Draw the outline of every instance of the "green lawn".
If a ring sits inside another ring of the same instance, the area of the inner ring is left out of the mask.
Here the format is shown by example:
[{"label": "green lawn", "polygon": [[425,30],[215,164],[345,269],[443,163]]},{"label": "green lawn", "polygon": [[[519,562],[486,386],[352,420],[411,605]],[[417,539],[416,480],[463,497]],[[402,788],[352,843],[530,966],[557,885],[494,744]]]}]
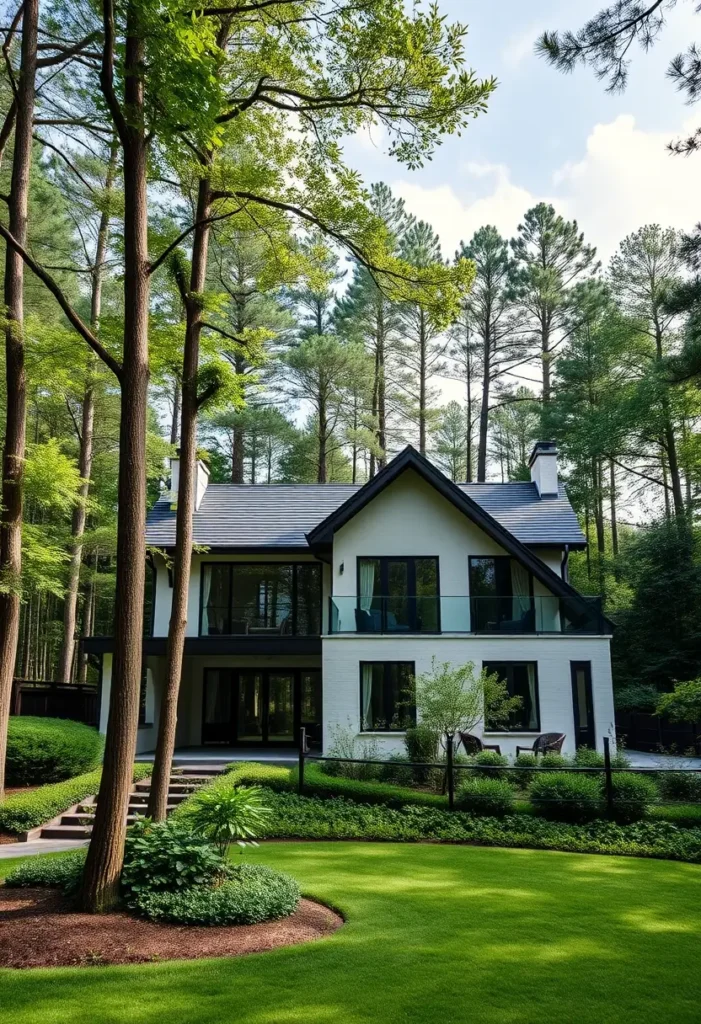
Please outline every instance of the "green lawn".
[{"label": "green lawn", "polygon": [[701,867],[679,863],[534,851],[431,845],[285,843],[264,846],[246,856],[293,873],[308,892],[344,910],[348,923],[332,937],[317,943],[236,960],[164,963],[133,967],[0,972],[0,1000],[3,1024],[161,1024],[405,1024],[459,1022],[498,1024],[607,1024],[652,1024],[666,1019],[697,1024],[701,999]]}]

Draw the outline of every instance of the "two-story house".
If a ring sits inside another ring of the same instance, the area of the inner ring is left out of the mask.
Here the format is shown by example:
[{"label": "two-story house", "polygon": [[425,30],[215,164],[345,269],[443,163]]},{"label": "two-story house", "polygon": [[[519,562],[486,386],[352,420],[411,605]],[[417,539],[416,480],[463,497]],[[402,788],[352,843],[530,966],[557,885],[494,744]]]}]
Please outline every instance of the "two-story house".
[{"label": "two-story house", "polygon": [[[580,745],[601,747],[603,736],[613,736],[614,716],[609,645],[612,625],[602,616],[599,599],[581,596],[568,582],[568,555],[587,544],[558,476],[556,446],[541,441],[531,454],[531,482],[455,484],[409,446],[365,485],[209,485],[206,467],[199,466],[187,635],[178,716],[177,746],[219,748],[225,757],[236,747],[293,747],[303,724],[312,740],[327,749],[334,726],[350,727],[360,736],[374,736],[386,753],[402,748],[402,733],[416,718],[409,696],[416,675],[430,670],[433,659],[458,665],[470,662],[498,673],[522,702],[507,729],[492,730],[487,719],[480,730],[507,753],[531,742],[541,731],[566,733],[565,751]],[[144,687],[139,752],[155,747],[172,589],[167,557],[174,544],[178,465],[173,459],[171,490],[157,502],[146,523],[154,577],[151,629],[144,641]],[[112,639],[94,636],[85,640],[85,649],[101,656],[101,729],[105,730],[111,674]]]}]

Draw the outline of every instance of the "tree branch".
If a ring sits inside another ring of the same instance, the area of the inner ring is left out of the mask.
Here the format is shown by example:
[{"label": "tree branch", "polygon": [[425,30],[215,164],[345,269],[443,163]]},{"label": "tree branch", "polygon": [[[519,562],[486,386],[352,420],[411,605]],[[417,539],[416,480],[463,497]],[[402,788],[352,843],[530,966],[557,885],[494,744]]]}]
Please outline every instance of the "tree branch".
[{"label": "tree branch", "polygon": [[103,0],[103,23],[104,37],[102,59],[99,77],[101,90],[106,102],[123,145],[127,144],[129,131],[127,122],[114,89],[114,60],[115,38],[114,9],[112,0]]},{"label": "tree branch", "polygon": [[98,356],[112,371],[121,383],[122,377],[122,366],[99,341],[73,308],[60,287],[47,271],[35,261],[32,257],[14,237],[6,227],[0,223],[0,237],[4,238],[7,244],[22,258],[25,263],[54,296],[70,323]]},{"label": "tree branch", "polygon": [[219,215],[214,215],[203,220],[193,223],[186,229],[180,233],[174,241],[170,243],[157,259],[150,263],[147,271],[149,275],[154,273],[165,261],[168,257],[181,243],[185,238],[199,227],[220,221],[241,212],[242,206],[236,209]]},{"label": "tree branch", "polygon": [[99,38],[99,33],[94,32],[69,48],[53,43],[39,45],[38,49],[43,49],[48,48],[55,49],[59,52],[52,56],[37,60],[37,68],[42,68],[56,65],[81,53],[86,47]]},{"label": "tree branch", "polygon": [[41,144],[55,152],[61,158],[80,181],[91,193],[95,192],[94,188],[80,172],[63,151],[49,141],[34,133],[33,138]]}]

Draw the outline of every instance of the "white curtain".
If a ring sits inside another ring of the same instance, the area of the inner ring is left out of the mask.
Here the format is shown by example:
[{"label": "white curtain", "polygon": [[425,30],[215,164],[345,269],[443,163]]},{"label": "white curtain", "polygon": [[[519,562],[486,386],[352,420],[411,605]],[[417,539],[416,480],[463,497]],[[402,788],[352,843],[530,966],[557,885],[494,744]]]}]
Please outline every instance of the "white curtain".
[{"label": "white curtain", "polygon": [[202,635],[209,635],[209,624],[208,603],[211,590],[212,578],[212,566],[206,566],[202,575],[202,616],[201,631]]},{"label": "white curtain", "polygon": [[527,664],[528,678],[528,685],[530,700],[530,704],[528,728],[532,730],[536,729],[538,724],[537,705],[536,678],[536,667],[534,663]]},{"label": "white curtain", "polygon": [[370,717],[372,698],[372,692],[373,672],[371,664],[365,663],[362,668],[362,712],[361,731],[371,726]]},{"label": "white curtain", "polygon": [[375,563],[371,561],[361,561],[359,577],[360,579],[360,608],[364,611],[369,612],[371,608],[374,594]]},{"label": "white curtain", "polygon": [[520,619],[529,611],[531,606],[530,587],[530,576],[528,572],[520,563],[515,560],[511,560],[511,575],[513,602],[513,607],[512,616],[514,620]]}]

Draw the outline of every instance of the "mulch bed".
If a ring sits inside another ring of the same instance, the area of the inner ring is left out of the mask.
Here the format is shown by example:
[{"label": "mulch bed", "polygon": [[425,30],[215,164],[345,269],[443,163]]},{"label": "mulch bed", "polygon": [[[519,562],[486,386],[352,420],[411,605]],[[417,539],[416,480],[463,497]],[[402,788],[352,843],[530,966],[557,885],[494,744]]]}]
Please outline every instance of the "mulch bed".
[{"label": "mulch bed", "polygon": [[183,926],[149,922],[122,912],[94,915],[75,912],[68,900],[55,889],[10,889],[0,886],[0,967],[26,968],[30,967],[79,966],[151,962],[163,960],[237,956],[310,941],[330,934],[343,924],[342,918],[327,907],[306,899],[302,900],[296,912],[288,918],[254,925],[236,926]]}]

